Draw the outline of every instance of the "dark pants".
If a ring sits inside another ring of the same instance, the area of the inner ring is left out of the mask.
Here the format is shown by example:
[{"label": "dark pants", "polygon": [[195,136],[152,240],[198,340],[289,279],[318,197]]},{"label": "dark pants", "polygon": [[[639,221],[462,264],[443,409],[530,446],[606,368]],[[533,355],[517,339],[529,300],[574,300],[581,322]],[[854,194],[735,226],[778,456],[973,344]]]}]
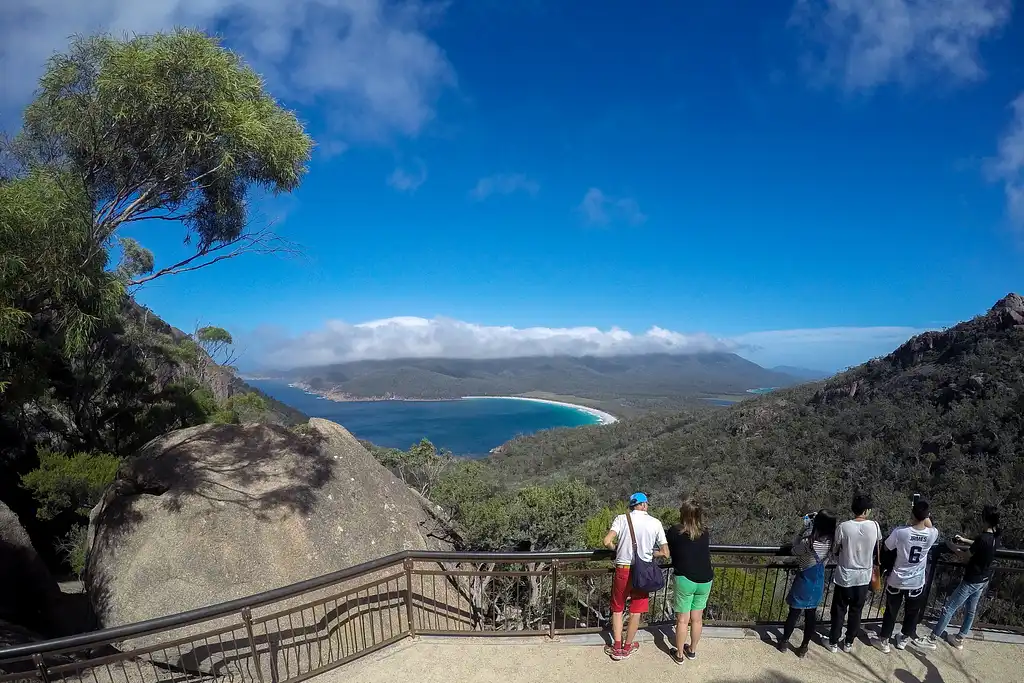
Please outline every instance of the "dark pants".
[{"label": "dark pants", "polygon": [[783,638],[784,642],[789,640],[795,628],[800,615],[803,613],[804,617],[804,625],[803,638],[801,646],[808,645],[815,630],[817,621],[817,612],[816,608],[810,609],[801,609],[791,607],[784,626]]},{"label": "dark pants", "polygon": [[848,618],[845,642],[851,644],[855,641],[860,632],[863,608],[867,598],[869,585],[846,587],[835,585],[832,600],[831,617],[830,644],[839,645],[844,620]]},{"label": "dark pants", "polygon": [[880,637],[883,641],[889,639],[892,635],[901,605],[905,602],[902,635],[909,638],[917,637],[917,629],[927,598],[927,594],[924,588],[915,590],[897,589],[886,587],[886,605]]}]

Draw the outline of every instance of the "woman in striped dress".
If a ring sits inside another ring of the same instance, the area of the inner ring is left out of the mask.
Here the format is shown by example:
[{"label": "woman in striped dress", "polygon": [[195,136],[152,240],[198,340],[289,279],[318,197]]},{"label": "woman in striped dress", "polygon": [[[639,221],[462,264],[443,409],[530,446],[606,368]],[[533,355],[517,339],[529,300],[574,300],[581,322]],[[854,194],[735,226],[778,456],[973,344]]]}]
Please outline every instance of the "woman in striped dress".
[{"label": "woman in striped dress", "polygon": [[793,540],[792,554],[798,558],[799,569],[787,598],[790,609],[785,625],[782,638],[778,644],[780,651],[786,651],[800,614],[804,615],[803,640],[796,652],[799,657],[804,657],[817,623],[817,608],[823,598],[825,565],[831,553],[837,524],[834,512],[823,510],[805,515],[803,527]]}]

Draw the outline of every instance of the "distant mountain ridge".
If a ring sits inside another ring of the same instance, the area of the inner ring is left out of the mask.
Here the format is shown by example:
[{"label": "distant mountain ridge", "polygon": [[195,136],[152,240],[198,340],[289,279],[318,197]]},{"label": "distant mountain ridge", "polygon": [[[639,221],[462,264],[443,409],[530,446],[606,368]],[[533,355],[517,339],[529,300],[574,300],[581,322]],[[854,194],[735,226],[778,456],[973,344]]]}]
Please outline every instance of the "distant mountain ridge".
[{"label": "distant mountain ridge", "polygon": [[904,522],[911,495],[919,492],[930,500],[936,525],[949,534],[976,530],[981,504],[994,503],[1003,509],[1005,547],[1024,548],[1024,367],[1024,297],[1010,293],[986,313],[948,329],[919,334],[890,353],[819,382],[783,389],[713,412],[660,414],[625,420],[598,430],[554,430],[512,440],[489,460],[499,478],[510,486],[574,477],[585,481],[611,502],[641,489],[661,504],[672,505],[691,493],[706,501],[717,541],[730,543],[777,542],[785,540],[802,513],[824,507],[846,511],[853,491],[865,491],[874,497],[876,515],[888,526]]},{"label": "distant mountain ridge", "polygon": [[689,354],[652,354],[606,357],[531,357],[500,359],[411,359],[355,362],[274,373],[290,381],[300,382],[315,390],[364,398],[389,396],[411,399],[448,399],[471,395],[508,395],[543,392],[600,400],[640,397],[690,397],[703,394],[741,393],[750,388],[770,386],[791,386],[800,382],[798,378],[768,370],[734,354],[717,352]]}]

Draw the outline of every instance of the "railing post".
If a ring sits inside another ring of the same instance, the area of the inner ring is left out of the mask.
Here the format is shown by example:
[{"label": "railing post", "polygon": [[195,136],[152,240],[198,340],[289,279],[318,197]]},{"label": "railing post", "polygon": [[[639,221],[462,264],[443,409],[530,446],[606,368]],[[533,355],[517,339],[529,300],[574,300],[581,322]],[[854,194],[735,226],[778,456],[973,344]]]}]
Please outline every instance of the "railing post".
[{"label": "railing post", "polygon": [[551,598],[551,604],[548,633],[550,639],[555,639],[555,629],[557,602],[558,565],[559,561],[555,558],[551,564],[551,575],[552,579]]},{"label": "railing post", "polygon": [[[263,683],[264,681],[258,653],[252,625],[251,609],[247,607],[241,610],[241,617],[244,623],[253,661],[259,683]],[[273,668],[273,661],[270,666]]]},{"label": "railing post", "polygon": [[42,654],[33,654],[32,660],[36,666],[40,680],[44,683],[49,683],[50,681],[48,669]]},{"label": "railing post", "polygon": [[410,636],[415,637],[416,631],[414,621],[414,611],[412,585],[412,578],[413,560],[407,559],[403,562],[404,566],[406,581],[406,609],[409,632]]}]

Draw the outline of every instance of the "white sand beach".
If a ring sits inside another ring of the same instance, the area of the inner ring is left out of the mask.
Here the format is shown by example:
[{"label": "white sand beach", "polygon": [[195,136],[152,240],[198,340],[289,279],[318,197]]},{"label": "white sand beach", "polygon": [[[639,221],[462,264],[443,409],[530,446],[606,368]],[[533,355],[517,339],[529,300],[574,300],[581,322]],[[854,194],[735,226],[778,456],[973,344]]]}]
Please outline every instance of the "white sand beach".
[{"label": "white sand beach", "polygon": [[588,414],[593,416],[599,420],[599,424],[605,425],[614,423],[618,421],[617,417],[609,413],[597,409],[582,405],[559,401],[537,398],[514,396],[464,396],[463,399],[500,399],[529,401],[556,405],[571,408]]}]

